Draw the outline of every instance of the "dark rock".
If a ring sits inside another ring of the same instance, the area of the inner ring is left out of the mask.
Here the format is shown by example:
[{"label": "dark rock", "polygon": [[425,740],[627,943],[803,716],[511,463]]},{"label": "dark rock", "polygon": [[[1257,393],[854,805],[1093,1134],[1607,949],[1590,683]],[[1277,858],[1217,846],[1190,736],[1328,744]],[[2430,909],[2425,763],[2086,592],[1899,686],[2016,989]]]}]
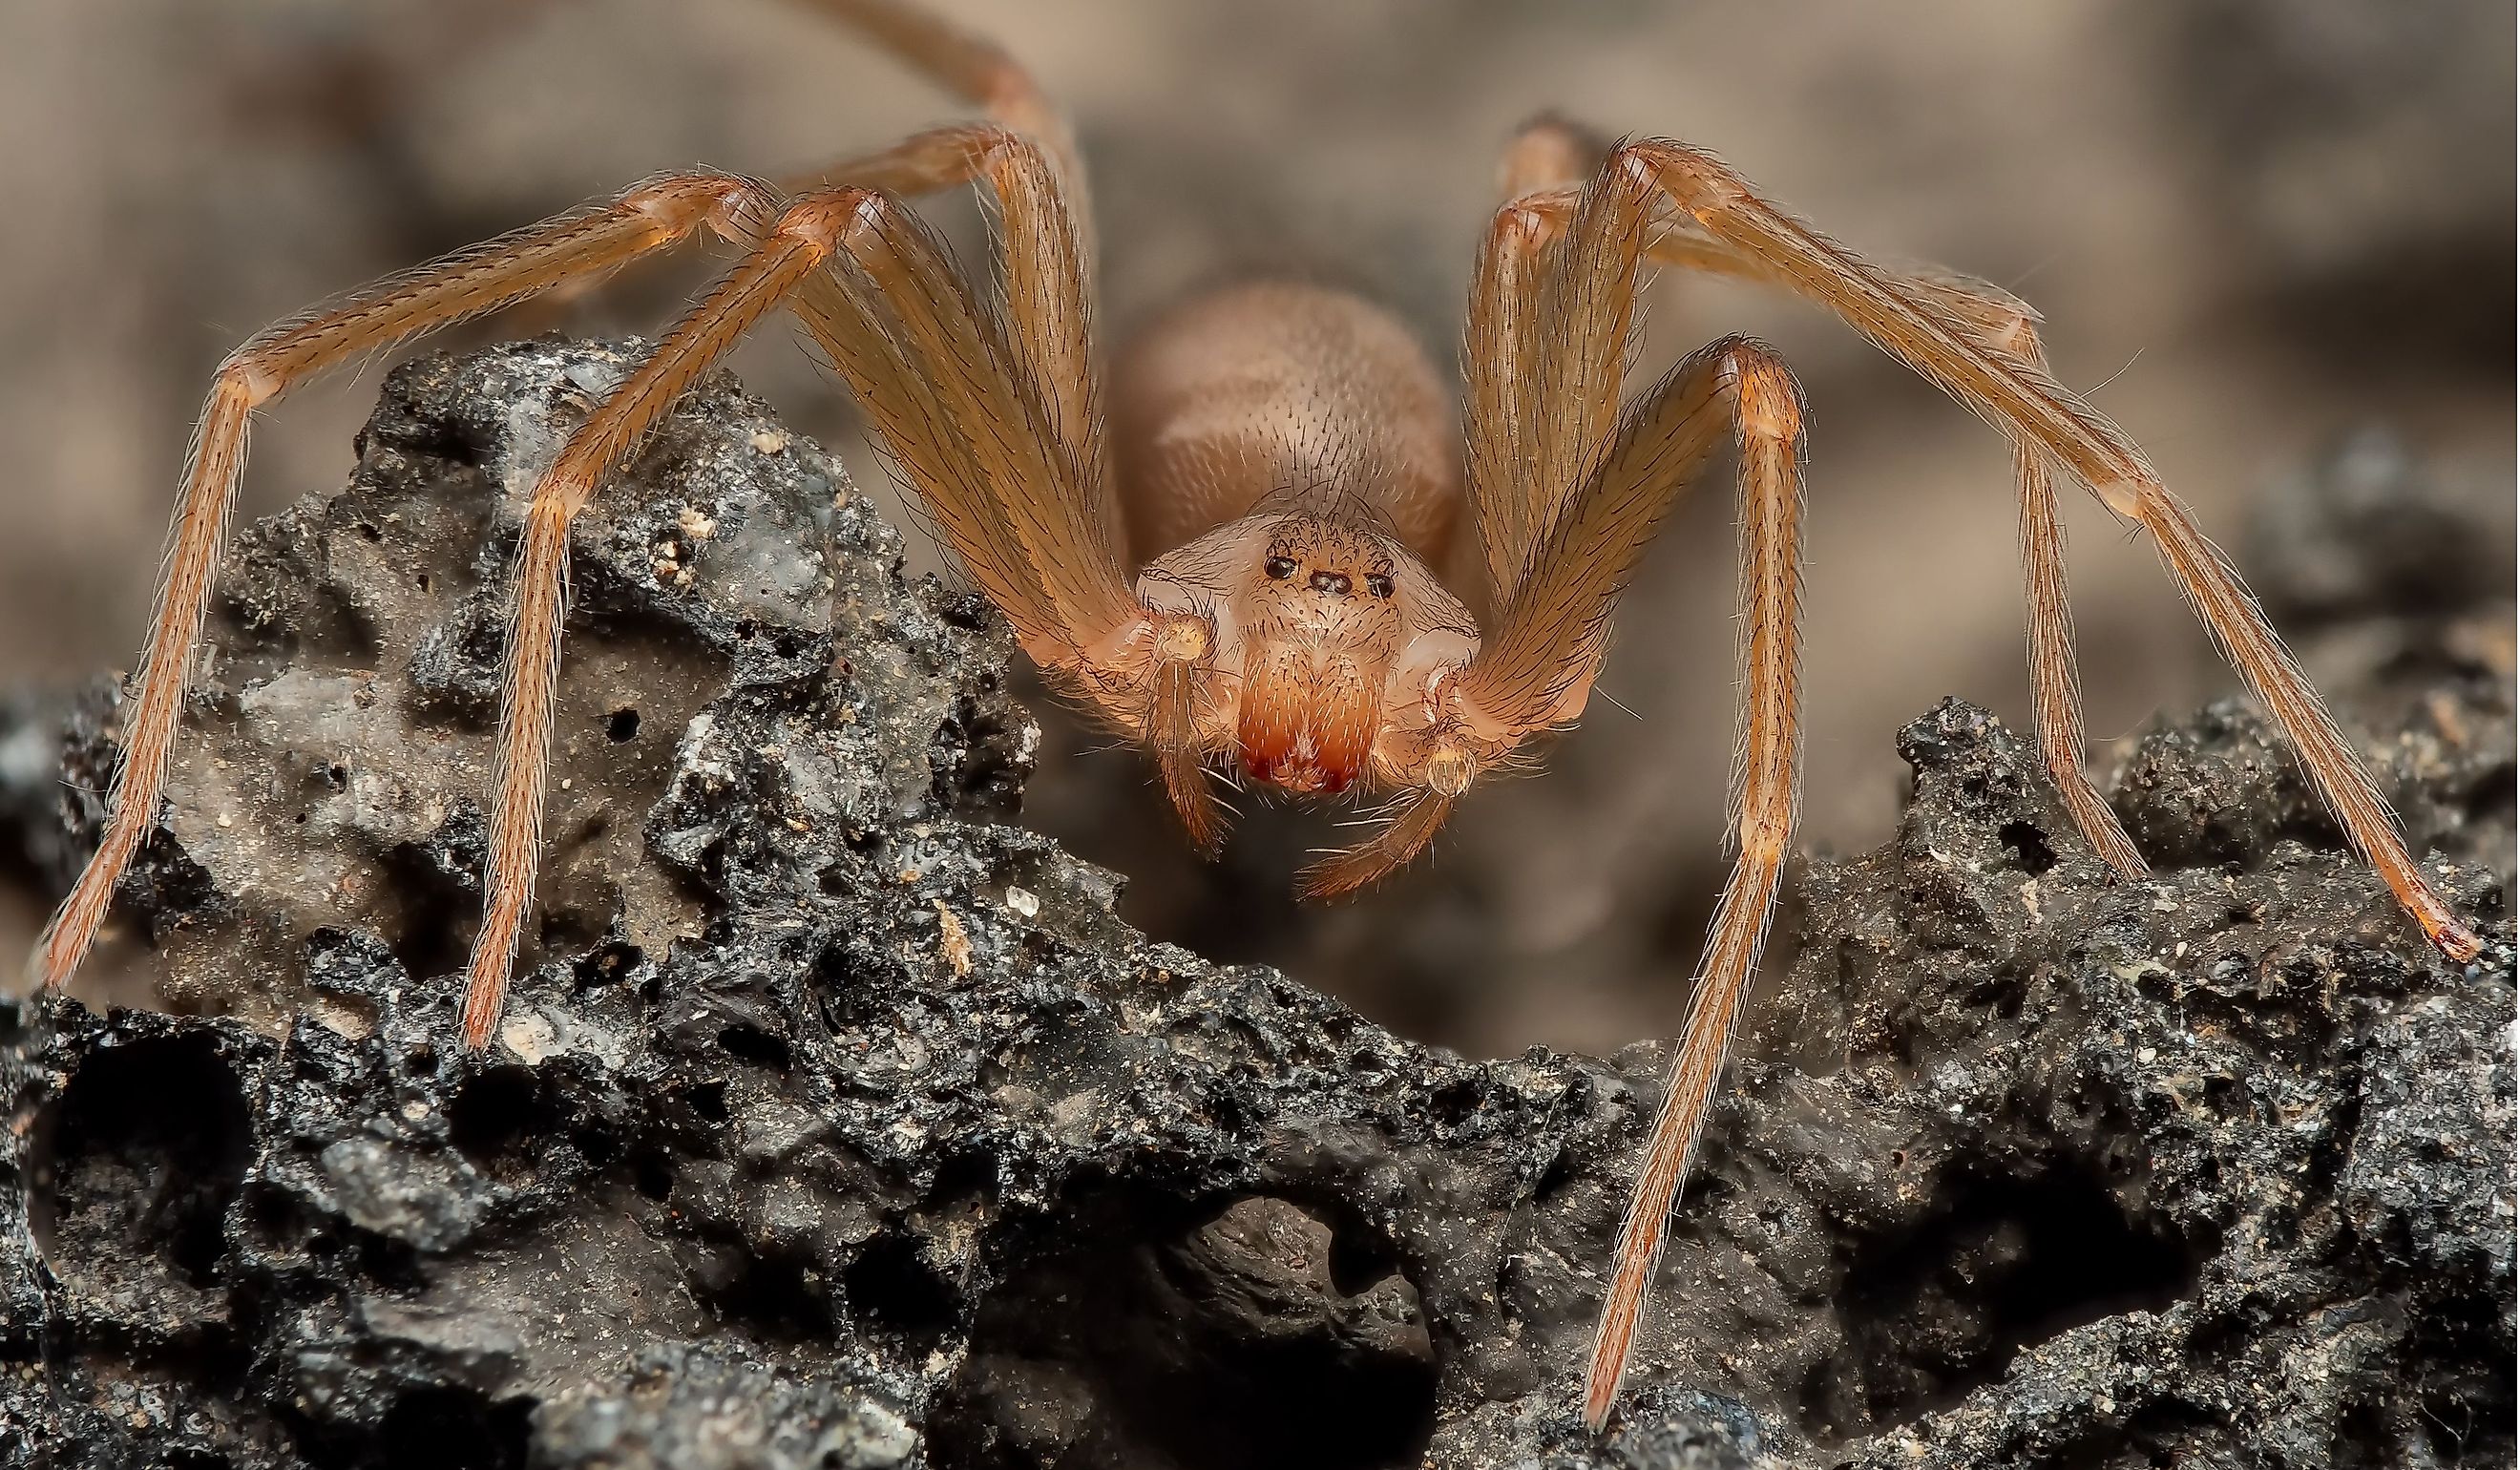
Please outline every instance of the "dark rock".
[{"label": "dark rock", "polygon": [[[2115,797],[2162,866],[2150,882],[2113,882],[2068,822],[2029,744],[1972,706],[1946,702],[1900,735],[1916,781],[1898,838],[1875,854],[1798,869],[1778,958],[1716,1109],[1617,1422],[1597,1442],[1573,1416],[1601,1274],[1666,1049],[1473,1062],[1396,1039],[1285,977],[1148,943],[1113,914],[1119,881],[1013,824],[1032,729],[1004,693],[1009,642],[981,605],[899,573],[899,544],[825,457],[720,376],[696,392],[579,529],[545,907],[493,1052],[456,1045],[456,971],[473,917],[500,588],[524,487],[624,359],[622,349],[544,342],[414,363],[391,377],[352,482],[243,534],[211,634],[216,652],[162,826],[122,899],[165,1014],[43,1001],[1,1009],[0,1466],[1504,1466],[2498,1464],[2513,1454],[2509,869],[2466,828],[2509,820],[2508,677],[2455,680],[2396,710],[2484,733],[2448,755],[2396,728],[2372,739],[2490,953],[2463,970],[2431,956],[2235,705],[2163,727],[2131,763]],[[57,883],[95,831],[115,709],[92,696],[66,715],[70,785],[0,790],[31,868]]]},{"label": "dark rock", "polygon": [[2133,17],[2115,33],[2140,47],[2149,113],[2182,143],[2162,163],[2186,175],[2197,237],[2222,259],[2249,262],[2226,288],[2221,325],[2254,327],[2287,340],[2289,368],[2322,368],[2367,391],[2376,377],[2438,381],[2508,357],[2512,346],[2511,181],[2501,172],[2476,173],[2475,138],[2499,135],[2509,116],[2503,93],[2515,24],[2509,9],[2445,0],[2410,0],[2383,8],[2342,0],[2200,0]]},{"label": "dark rock", "polygon": [[2477,469],[2449,474],[2419,464],[2397,434],[2367,426],[2345,437],[2329,452],[2272,485],[2252,516],[2245,545],[2259,594],[2287,627],[2371,619],[2457,615],[2482,604],[2510,601],[2514,580],[2513,530],[2514,504],[2507,477]]}]

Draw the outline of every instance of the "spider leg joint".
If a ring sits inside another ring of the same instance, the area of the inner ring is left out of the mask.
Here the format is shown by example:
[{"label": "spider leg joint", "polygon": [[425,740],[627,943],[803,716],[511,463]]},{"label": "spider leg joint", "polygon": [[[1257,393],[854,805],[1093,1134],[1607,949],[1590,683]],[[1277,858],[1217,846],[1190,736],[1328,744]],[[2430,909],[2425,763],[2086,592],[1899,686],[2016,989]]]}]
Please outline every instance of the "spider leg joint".
[{"label": "spider leg joint", "polygon": [[1208,618],[1195,614],[1172,614],[1157,625],[1153,641],[1153,654],[1159,662],[1183,664],[1195,663],[1206,658],[1214,646],[1214,630]]},{"label": "spider leg joint", "polygon": [[2090,481],[2092,490],[2113,512],[2129,520],[2142,521],[2144,504],[2151,487],[2141,481],[2128,478]]},{"label": "spider leg joint", "polygon": [[1464,743],[1450,735],[1437,737],[1430,751],[1424,773],[1425,784],[1441,797],[1451,799],[1461,797],[1478,778],[1480,768],[1476,754]]}]

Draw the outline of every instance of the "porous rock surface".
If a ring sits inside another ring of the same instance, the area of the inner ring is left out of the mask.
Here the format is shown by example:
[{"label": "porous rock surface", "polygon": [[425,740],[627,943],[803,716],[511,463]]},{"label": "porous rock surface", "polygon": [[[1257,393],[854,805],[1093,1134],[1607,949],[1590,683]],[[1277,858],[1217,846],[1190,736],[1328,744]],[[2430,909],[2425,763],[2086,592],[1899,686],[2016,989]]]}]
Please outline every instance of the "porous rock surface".
[{"label": "porous rock surface", "polygon": [[[1113,914],[1119,881],[1009,822],[1029,762],[1030,724],[1004,692],[1009,642],[980,602],[899,575],[899,543],[827,459],[720,376],[698,388],[579,528],[545,898],[497,1047],[475,1057],[456,1044],[457,968],[477,899],[503,574],[531,477],[627,360],[621,347],[545,341],[414,363],[391,376],[347,490],[313,497],[239,537],[164,823],[122,896],[123,962],[173,1014],[29,1001],[0,1010],[0,1466],[1143,1467],[2494,1465],[2514,1453],[2509,660],[2441,672],[2365,739],[2452,897],[2494,942],[2464,969],[2433,957],[2340,842],[2260,723],[2235,703],[2156,730],[2118,775],[2114,800],[2158,866],[2149,883],[2112,883],[2065,818],[2028,741],[1956,701],[1901,732],[1914,796],[1893,843],[1852,861],[1798,864],[1778,950],[1712,1122],[1618,1420],[1597,1441],[1573,1417],[1600,1275],[1666,1050],[1472,1061],[1398,1040],[1291,979],[1148,943]],[[68,778],[0,761],[13,859],[58,888],[95,833],[117,706],[103,687],[66,710],[10,705],[0,751],[59,738]]]}]

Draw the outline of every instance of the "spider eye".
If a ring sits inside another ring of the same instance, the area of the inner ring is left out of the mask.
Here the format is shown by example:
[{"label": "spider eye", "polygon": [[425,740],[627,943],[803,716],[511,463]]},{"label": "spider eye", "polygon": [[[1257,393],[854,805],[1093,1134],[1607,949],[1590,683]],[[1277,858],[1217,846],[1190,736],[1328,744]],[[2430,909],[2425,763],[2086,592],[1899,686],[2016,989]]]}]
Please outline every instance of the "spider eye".
[{"label": "spider eye", "polygon": [[1297,564],[1293,559],[1282,557],[1271,557],[1264,563],[1264,571],[1271,579],[1283,580],[1292,577],[1297,569]]},{"label": "spider eye", "polygon": [[1375,572],[1366,574],[1366,584],[1369,591],[1376,599],[1389,599],[1393,594],[1393,582],[1389,575]]}]

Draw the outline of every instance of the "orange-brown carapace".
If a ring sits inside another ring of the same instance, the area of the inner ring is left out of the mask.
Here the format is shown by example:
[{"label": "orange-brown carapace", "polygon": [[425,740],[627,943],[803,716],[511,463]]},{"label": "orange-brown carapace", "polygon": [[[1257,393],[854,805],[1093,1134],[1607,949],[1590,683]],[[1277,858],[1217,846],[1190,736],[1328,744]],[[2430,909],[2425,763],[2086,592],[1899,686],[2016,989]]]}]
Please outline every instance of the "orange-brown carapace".
[{"label": "orange-brown carapace", "polygon": [[1149,607],[1210,620],[1218,678],[1198,714],[1203,745],[1234,752],[1247,777],[1304,794],[1339,794],[1371,775],[1377,785],[1406,781],[1406,760],[1388,752],[1376,771],[1376,738],[1427,725],[1429,682],[1475,654],[1477,624],[1431,568],[1446,557],[1460,517],[1459,438],[1448,394],[1421,350],[1384,311],[1354,295],[1300,284],[1240,286],[1200,297],[1161,319],[1124,348],[1113,372],[1113,430],[1118,491],[1135,556],[1145,561],[1136,589]]}]

